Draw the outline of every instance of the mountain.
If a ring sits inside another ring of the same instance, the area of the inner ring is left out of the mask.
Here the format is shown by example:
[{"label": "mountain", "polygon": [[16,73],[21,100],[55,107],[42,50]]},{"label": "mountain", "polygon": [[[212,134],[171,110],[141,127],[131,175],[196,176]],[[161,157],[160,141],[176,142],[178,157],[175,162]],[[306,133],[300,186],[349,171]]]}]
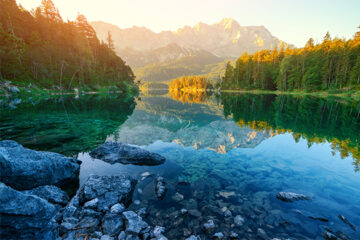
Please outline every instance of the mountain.
[{"label": "mountain", "polygon": [[172,79],[178,77],[185,75],[205,75],[211,80],[215,80],[220,74],[221,76],[224,69],[225,71],[226,61],[222,58],[218,57],[211,53],[203,50],[198,50],[196,54],[185,56],[175,60],[155,63],[150,64],[140,67],[134,68],[135,77],[142,82],[164,82]]},{"label": "mountain", "polygon": [[271,49],[282,44],[286,47],[289,45],[276,38],[263,26],[242,26],[232,18],[226,18],[217,23],[209,25],[201,22],[192,27],[186,26],[175,31],[164,31],[156,33],[144,27],[135,27],[122,29],[114,25],[103,22],[92,22],[91,24],[95,30],[100,40],[107,41],[108,33],[110,31],[114,43],[117,54],[120,56],[133,68],[138,80],[153,82],[160,82],[169,80],[184,75],[203,75],[210,76],[212,80],[219,77],[223,72],[226,61],[235,59],[245,52],[252,53],[262,49]]},{"label": "mountain", "polygon": [[168,61],[176,60],[183,57],[197,55],[202,51],[200,50],[195,50],[187,48],[181,47],[175,43],[171,43],[166,46],[151,50],[135,50],[131,48],[127,47],[127,48],[118,49],[117,52],[119,56],[124,56],[127,63],[133,67],[140,67],[148,64],[157,63]]},{"label": "mountain", "polygon": [[285,47],[288,45],[275,37],[263,26],[242,26],[232,18],[226,18],[215,24],[198,23],[194,27],[186,26],[175,31],[163,31],[159,33],[155,33],[144,27],[134,27],[125,29],[103,22],[92,22],[91,24],[94,28],[99,38],[106,41],[109,30],[111,33],[118,53],[123,49],[131,49],[137,51],[147,51],[166,47],[170,44],[175,43],[180,47],[197,50],[206,50],[220,57],[237,57],[246,51],[250,53],[263,49],[271,49],[283,43]]}]

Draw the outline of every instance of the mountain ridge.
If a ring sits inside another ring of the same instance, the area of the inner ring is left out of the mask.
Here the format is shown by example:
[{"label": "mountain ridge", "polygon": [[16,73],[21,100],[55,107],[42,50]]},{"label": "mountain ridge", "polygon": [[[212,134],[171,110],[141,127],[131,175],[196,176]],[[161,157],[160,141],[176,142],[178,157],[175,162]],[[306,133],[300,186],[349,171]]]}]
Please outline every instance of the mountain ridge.
[{"label": "mountain ridge", "polygon": [[106,41],[108,32],[111,32],[115,45],[117,51],[120,52],[121,49],[130,49],[138,51],[147,51],[165,47],[171,43],[175,43],[179,46],[184,48],[196,50],[206,50],[219,57],[237,57],[245,52],[252,53],[259,50],[266,49],[271,49],[282,44],[286,47],[290,45],[273,36],[265,26],[242,26],[235,20],[231,18],[225,18],[215,24],[209,24],[200,22],[193,26],[187,25],[174,31],[163,31],[156,33],[145,27],[134,26],[130,28],[123,29],[112,24],[99,21],[91,23],[100,39]]}]

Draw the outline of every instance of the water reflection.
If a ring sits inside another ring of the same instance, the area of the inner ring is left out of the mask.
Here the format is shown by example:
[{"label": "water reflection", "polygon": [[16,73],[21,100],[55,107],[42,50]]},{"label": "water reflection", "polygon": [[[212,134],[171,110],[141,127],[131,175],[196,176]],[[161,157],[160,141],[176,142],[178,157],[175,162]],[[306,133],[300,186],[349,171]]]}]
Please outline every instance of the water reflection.
[{"label": "water reflection", "polygon": [[0,139],[11,139],[17,141],[26,147],[39,150],[46,150],[61,153],[67,155],[75,155],[81,152],[89,151],[105,141],[107,136],[113,133],[132,113],[136,105],[134,97],[108,96],[88,95],[82,96],[78,99],[72,95],[40,101],[28,101],[18,105],[15,109],[9,108],[2,108],[0,112]]},{"label": "water reflection", "polygon": [[[360,103],[318,98],[268,95],[224,94],[220,96],[194,97],[183,96],[174,99],[170,93],[149,93],[136,99],[117,96],[84,96],[77,99],[71,97],[18,104],[16,109],[0,109],[0,139],[13,139],[28,147],[75,155],[82,161],[80,173],[80,185],[84,182],[90,174],[107,175],[128,174],[139,180],[133,200],[140,200],[140,205],[133,204],[131,208],[147,207],[147,221],[155,225],[167,226],[165,235],[170,239],[184,239],[182,229],[187,228],[193,233],[203,234],[200,224],[214,217],[219,231],[228,232],[234,230],[245,239],[256,239],[258,228],[262,229],[272,238],[316,239],[327,227],[344,233],[351,239],[358,239],[359,235],[341,221],[337,215],[343,214],[357,227],[360,223],[360,207],[359,173],[353,171],[359,170]],[[164,164],[151,167],[108,163],[91,157],[87,152],[108,140],[113,140],[142,146],[167,158]],[[153,178],[140,179],[143,172],[164,176],[167,181],[168,193],[162,201],[157,200],[154,194]],[[274,197],[280,191],[294,191],[310,196],[314,200],[305,202],[283,203]],[[232,222],[223,216],[223,208],[230,209],[234,216],[239,214],[246,219],[244,226],[235,229],[231,227]],[[180,222],[170,217],[182,208],[195,209],[202,214],[194,216],[190,214]],[[184,200],[177,202],[171,198],[178,192],[184,196]],[[328,219],[326,223],[319,221],[316,216]]]}]

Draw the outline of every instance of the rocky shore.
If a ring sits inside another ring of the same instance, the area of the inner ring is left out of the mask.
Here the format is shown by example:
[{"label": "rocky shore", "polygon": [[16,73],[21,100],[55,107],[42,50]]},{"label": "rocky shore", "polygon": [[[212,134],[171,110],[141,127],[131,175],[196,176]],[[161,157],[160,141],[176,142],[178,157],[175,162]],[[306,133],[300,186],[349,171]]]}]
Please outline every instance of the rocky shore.
[{"label": "rocky shore", "polygon": [[[144,172],[136,178],[124,175],[106,176],[91,175],[70,197],[62,188],[79,179],[80,161],[54,153],[30,150],[13,141],[0,141],[0,163],[1,171],[0,194],[0,235],[1,239],[110,240],[155,240],[178,239],[192,240],[203,239],[263,239],[267,240],[286,239],[308,239],[294,230],[302,224],[300,220],[292,222],[283,213],[272,210],[268,213],[266,194],[256,196],[255,205],[250,207],[246,198],[238,194],[235,189],[229,188],[230,184],[225,180],[213,175],[204,182],[200,180],[193,184],[183,180],[170,182],[165,177]],[[166,162],[165,158],[158,154],[149,152],[141,148],[120,143],[107,142],[90,152],[91,156],[111,164],[116,163],[153,166]],[[311,202],[313,198],[299,193],[282,191],[273,196],[274,201],[286,204],[295,204],[295,202]],[[342,231],[333,230],[337,226],[325,227],[321,237],[315,239],[350,239]],[[300,218],[306,218],[327,223],[329,219],[298,210],[292,213]],[[344,215],[338,215],[339,220],[354,231],[358,230]],[[285,229],[275,236],[271,233],[275,229]],[[311,231],[312,226],[303,225],[307,230]]]}]

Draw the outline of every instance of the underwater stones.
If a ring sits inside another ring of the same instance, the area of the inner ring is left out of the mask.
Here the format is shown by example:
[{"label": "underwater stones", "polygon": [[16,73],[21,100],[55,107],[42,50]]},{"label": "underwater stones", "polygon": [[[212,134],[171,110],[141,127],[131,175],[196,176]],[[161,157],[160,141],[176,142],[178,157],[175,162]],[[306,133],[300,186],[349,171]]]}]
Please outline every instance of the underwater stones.
[{"label": "underwater stones", "polygon": [[180,212],[182,215],[186,215],[188,212],[188,210],[184,208],[183,207],[180,211]]},{"label": "underwater stones", "polygon": [[280,200],[287,202],[290,202],[302,200],[311,200],[311,198],[302,194],[299,194],[291,192],[279,192],[276,197]]},{"label": "underwater stones", "polygon": [[55,186],[49,185],[45,185],[47,186],[40,186],[31,190],[27,190],[22,192],[29,195],[34,195],[46,200],[51,203],[54,204],[58,204],[64,206],[68,203],[69,199],[69,196],[63,191],[59,188]]},{"label": "underwater stones", "polygon": [[142,220],[142,218],[132,211],[125,211],[127,212],[123,212],[122,214],[125,220],[126,224],[126,233],[131,234],[136,234],[136,235],[140,233],[140,231],[148,227],[148,224]]},{"label": "underwater stones", "polygon": [[335,236],[337,235],[334,235],[334,234],[327,231],[323,232],[322,234],[324,238],[324,239],[329,240],[338,240],[340,239]]},{"label": "underwater stones", "polygon": [[78,178],[80,168],[77,159],[69,158],[57,153],[36,151],[25,148],[14,141],[6,140],[0,142],[0,166],[1,170],[0,181],[15,189],[22,190],[28,190],[39,186],[48,185],[62,185],[75,180]]},{"label": "underwater stones", "polygon": [[172,198],[175,202],[179,202],[183,200],[184,198],[185,197],[181,194],[177,192],[172,196]]},{"label": "underwater stones", "polygon": [[239,227],[239,226],[243,226],[245,221],[243,217],[239,215],[235,216],[234,220],[234,224]]},{"label": "underwater stones", "polygon": [[56,215],[58,208],[44,199],[33,195],[29,195],[16,190],[0,182],[0,239],[42,239],[52,234],[55,228],[51,219]]},{"label": "underwater stones", "polygon": [[189,237],[185,239],[187,240],[201,240],[200,236],[196,235],[192,235]]},{"label": "underwater stones", "polygon": [[190,209],[188,212],[190,213],[188,214],[194,217],[201,217],[202,213],[201,215],[201,212],[196,209]]},{"label": "underwater stones", "polygon": [[257,235],[259,239],[268,239],[268,237],[266,233],[262,228],[258,228],[257,231]]},{"label": "underwater stones", "polygon": [[228,191],[230,192],[225,191],[221,191],[220,190],[219,195],[225,198],[230,198],[228,197],[235,196],[236,195],[234,191]]},{"label": "underwater stones", "polygon": [[205,223],[203,225],[204,230],[208,232],[214,230],[215,226],[214,221],[210,219],[211,220],[209,220]]},{"label": "underwater stones", "polygon": [[224,211],[224,217],[231,217],[232,215],[231,211],[228,209]]},{"label": "underwater stones", "polygon": [[229,235],[229,239],[233,240],[237,240],[238,238],[238,234],[232,231],[231,231]]},{"label": "underwater stones", "polygon": [[213,239],[217,240],[221,240],[224,239],[224,234],[222,232],[218,232],[213,235]]},{"label": "underwater stones", "polygon": [[118,142],[106,142],[90,152],[90,156],[112,164],[119,163],[125,164],[144,165],[158,165],[164,163],[165,159],[164,157],[156,153],[153,153],[139,147],[133,146]]},{"label": "underwater stones", "polygon": [[342,215],[340,215],[338,216],[341,221],[342,221],[346,224],[350,226],[355,232],[356,230],[356,229],[354,225],[344,216]]},{"label": "underwater stones", "polygon": [[161,200],[162,199],[163,199],[165,195],[167,190],[165,186],[165,179],[163,177],[159,176],[155,179],[155,194],[157,198]]}]

